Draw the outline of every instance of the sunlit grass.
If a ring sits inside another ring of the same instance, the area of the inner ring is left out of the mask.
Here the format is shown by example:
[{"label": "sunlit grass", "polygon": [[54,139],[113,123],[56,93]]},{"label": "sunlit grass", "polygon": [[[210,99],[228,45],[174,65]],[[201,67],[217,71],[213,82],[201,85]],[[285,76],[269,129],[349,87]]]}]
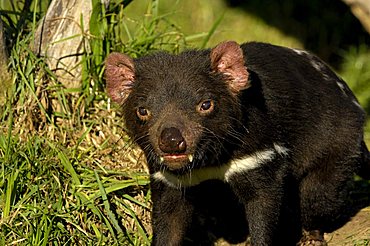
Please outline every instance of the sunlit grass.
[{"label": "sunlit grass", "polygon": [[[10,53],[10,70],[13,75],[12,91],[7,101],[1,108],[0,141],[0,212],[0,245],[30,245],[69,244],[75,245],[96,244],[112,244],[145,245],[150,243],[150,226],[149,222],[150,200],[149,181],[141,154],[128,139],[123,129],[123,120],[105,95],[103,78],[104,58],[111,50],[132,51],[138,55],[163,48],[179,47],[178,42],[172,42],[172,34],[166,35],[171,30],[163,25],[161,33],[155,32],[164,21],[150,8],[153,16],[143,23],[139,22],[135,33],[131,33],[131,43],[121,40],[116,31],[117,27],[124,30],[124,19],[121,6],[114,6],[105,12],[103,8],[95,9],[94,16],[102,21],[89,23],[93,32],[91,36],[85,36],[91,40],[92,51],[85,50],[83,61],[83,78],[81,87],[69,89],[63,87],[48,68],[43,57],[36,56],[30,48],[34,28],[20,30]],[[34,19],[31,15],[28,21],[33,23]]]},{"label": "sunlit grass", "polygon": [[347,82],[356,95],[360,103],[368,114],[368,119],[366,127],[365,137],[367,141],[368,145],[370,145],[370,87],[370,47],[364,44],[359,47],[353,47],[347,51],[343,52],[344,61],[342,65],[340,73]]},{"label": "sunlit grass", "polygon": [[[282,32],[276,28],[270,26],[262,20],[238,8],[227,8],[226,1],[221,0],[209,1],[175,1],[165,0],[160,2],[159,9],[163,12],[175,12],[167,18],[174,24],[180,28],[184,33],[188,35],[189,45],[199,48],[204,43],[202,37],[207,34],[212,26],[222,18],[214,33],[207,44],[206,47],[212,47],[221,42],[227,40],[234,40],[238,42],[257,41],[269,42],[274,44],[300,48],[302,45],[297,39],[287,36]],[[126,15],[134,20],[136,13],[143,11],[144,7],[143,2],[148,2],[148,0],[142,1],[134,1],[127,9]]]}]

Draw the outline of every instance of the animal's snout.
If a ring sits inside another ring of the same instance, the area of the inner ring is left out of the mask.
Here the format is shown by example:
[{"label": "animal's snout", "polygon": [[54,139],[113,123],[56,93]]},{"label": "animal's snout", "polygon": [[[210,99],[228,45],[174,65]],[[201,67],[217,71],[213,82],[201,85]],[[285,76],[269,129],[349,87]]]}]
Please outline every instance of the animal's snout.
[{"label": "animal's snout", "polygon": [[186,150],[186,142],[179,129],[174,127],[169,127],[171,128],[164,128],[162,132],[161,133],[159,140],[159,147],[163,152],[171,154],[180,153],[184,153]]}]

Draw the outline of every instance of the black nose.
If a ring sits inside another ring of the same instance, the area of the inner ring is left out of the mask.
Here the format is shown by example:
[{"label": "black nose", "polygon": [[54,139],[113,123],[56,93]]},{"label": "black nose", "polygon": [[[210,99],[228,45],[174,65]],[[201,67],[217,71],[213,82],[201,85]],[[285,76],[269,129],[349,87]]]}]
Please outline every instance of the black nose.
[{"label": "black nose", "polygon": [[159,141],[159,147],[163,152],[168,153],[174,154],[175,153],[181,153],[185,152],[186,148],[186,142],[181,133],[180,130],[174,127],[169,127],[171,128],[165,128],[161,133]]}]

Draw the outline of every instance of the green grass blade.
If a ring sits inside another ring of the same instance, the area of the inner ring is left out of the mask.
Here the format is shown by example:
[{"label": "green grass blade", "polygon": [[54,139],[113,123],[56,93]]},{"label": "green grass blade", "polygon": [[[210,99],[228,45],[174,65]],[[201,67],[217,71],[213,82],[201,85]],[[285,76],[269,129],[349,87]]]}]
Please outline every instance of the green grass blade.
[{"label": "green grass blade", "polygon": [[19,174],[19,170],[18,169],[13,172],[12,172],[7,181],[7,187],[5,193],[5,202],[3,212],[3,219],[7,219],[10,214],[11,208],[11,207],[13,204],[14,198],[16,191],[16,182]]},{"label": "green grass blade", "polygon": [[149,245],[150,245],[150,241],[143,227],[140,222],[135,213],[130,207],[125,204],[122,204],[125,209],[125,212],[129,214],[133,218],[138,230],[139,235],[143,238],[146,244]]},{"label": "green grass blade", "polygon": [[110,206],[109,199],[108,201],[107,195],[104,188],[102,183],[97,172],[95,170],[94,172],[96,179],[97,182],[99,186],[99,188],[101,195],[103,201],[104,207],[109,218],[115,229],[117,230],[118,234],[122,236],[123,235],[123,231],[119,224],[117,219],[116,218],[115,214],[111,211]]},{"label": "green grass blade", "polygon": [[74,168],[72,164],[66,156],[62,151],[59,151],[57,155],[58,155],[58,157],[61,162],[61,163],[71,176],[72,178],[73,183],[76,185],[81,185],[81,183],[79,179],[79,177]]},{"label": "green grass blade", "polygon": [[204,48],[208,45],[207,44],[209,41],[212,35],[213,35],[220,24],[224,17],[224,12],[222,15],[218,17],[218,18],[212,26],[210,30],[207,35],[203,41],[202,45],[201,43],[201,48],[205,49]]}]

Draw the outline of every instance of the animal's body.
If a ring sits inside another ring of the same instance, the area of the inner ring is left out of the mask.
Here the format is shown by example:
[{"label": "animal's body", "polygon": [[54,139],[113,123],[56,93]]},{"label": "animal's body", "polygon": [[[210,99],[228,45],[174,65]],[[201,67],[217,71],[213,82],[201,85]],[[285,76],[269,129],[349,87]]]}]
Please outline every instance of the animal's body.
[{"label": "animal's body", "polygon": [[321,60],[305,51],[254,42],[239,45],[234,42],[225,42],[209,50],[190,50],[177,55],[161,52],[135,59],[119,53],[112,53],[106,60],[106,76],[108,93],[114,101],[122,105],[128,133],[145,153],[150,172],[153,206],[152,220],[153,226],[153,245],[202,245],[222,237],[231,242],[241,242],[250,234],[252,245],[294,245],[301,237],[301,230],[322,232],[331,230],[345,219],[345,212],[348,201],[347,187],[354,174],[361,169],[368,173],[369,165],[368,151],[363,141],[363,129],[365,114],[355,97],[343,80],[338,77]]}]

